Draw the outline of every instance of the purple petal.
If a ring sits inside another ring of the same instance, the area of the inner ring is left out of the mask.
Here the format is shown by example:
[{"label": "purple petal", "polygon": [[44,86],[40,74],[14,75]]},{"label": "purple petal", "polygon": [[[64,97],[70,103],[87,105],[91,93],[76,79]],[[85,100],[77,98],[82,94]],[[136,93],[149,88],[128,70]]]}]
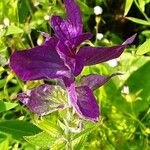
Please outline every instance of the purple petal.
[{"label": "purple petal", "polygon": [[78,30],[77,32],[76,27],[74,27],[72,23],[62,19],[60,16],[52,16],[51,19],[51,25],[58,39],[60,39],[62,41],[68,40],[76,37],[77,35],[78,37]]},{"label": "purple petal", "polygon": [[69,75],[68,70],[68,69],[64,64],[64,63],[60,58],[56,51],[56,49],[55,47],[57,43],[58,42],[56,38],[51,38],[42,45],[40,46],[38,46],[32,49],[14,52],[11,57],[10,60],[10,66],[17,75],[23,80],[33,80],[49,78],[54,79],[52,78],[57,78],[67,75],[65,76]]},{"label": "purple petal", "polygon": [[74,79],[72,79],[64,77],[63,80],[63,82],[65,85],[66,86],[69,97],[69,101],[72,106],[76,105],[77,101],[77,97],[75,88],[76,88]]},{"label": "purple petal", "polygon": [[119,73],[114,73],[116,74],[112,74],[111,76],[103,76],[96,74],[91,74],[86,76],[82,76],[81,81],[80,79],[80,84],[83,86],[88,86],[90,89],[95,90],[103,85],[109,80],[113,77],[117,75],[122,75]]},{"label": "purple petal", "polygon": [[93,35],[90,33],[84,33],[76,37],[66,41],[65,43],[69,48],[73,49],[73,50],[76,54],[77,49],[77,45],[78,46],[83,42],[86,40],[87,40],[91,39]]},{"label": "purple petal", "polygon": [[50,21],[51,23],[51,25],[56,34],[57,38],[58,38],[63,41],[66,40],[72,39],[73,38],[81,34],[82,32],[82,20],[80,12],[80,8],[79,7],[75,2],[74,0],[64,0],[64,2],[67,12],[67,19],[65,20],[60,17],[61,16],[52,16]]},{"label": "purple petal", "polygon": [[132,43],[136,35],[133,35],[133,36],[129,38],[121,45],[110,47],[91,47],[89,46],[81,48],[77,54],[79,56],[83,58],[85,62],[85,65],[92,65],[107,61],[118,57],[121,55],[127,45]]},{"label": "purple petal", "polygon": [[66,6],[67,16],[67,21],[71,23],[73,26],[74,29],[75,27],[76,34],[79,35],[82,33],[82,18],[80,10],[80,7],[76,4],[75,0],[64,0],[65,8]]},{"label": "purple petal", "polygon": [[69,67],[67,68],[71,68],[71,72],[74,72],[75,64],[76,63],[75,60],[75,56],[67,46],[65,45],[64,45],[60,40],[57,45],[57,51],[61,59],[63,60],[65,65]]},{"label": "purple petal", "polygon": [[133,35],[121,44],[123,45],[127,45],[133,43],[133,42],[135,39],[137,35],[138,34],[135,34]]},{"label": "purple petal", "polygon": [[73,72],[74,76],[78,76],[81,72],[82,71],[84,66],[84,62],[83,59],[78,56],[76,56],[75,60],[75,64],[74,71]]},{"label": "purple petal", "polygon": [[72,52],[70,48],[66,46],[63,42],[59,41],[57,45],[57,51],[60,57],[64,62],[67,67],[71,69],[72,74],[75,76],[79,75],[83,68],[84,64],[83,59],[78,56],[77,56]]},{"label": "purple petal", "polygon": [[89,87],[85,86],[80,86],[82,87],[78,87],[76,88],[77,96],[77,103],[75,107],[76,110],[78,114],[82,116],[83,118],[93,121],[98,121],[99,119],[100,112],[99,111],[99,107],[94,96],[92,91]]},{"label": "purple petal", "polygon": [[126,46],[121,45],[120,46],[108,47],[84,47],[80,49],[77,55],[83,58],[85,62],[85,65],[93,65],[107,61],[118,57],[121,55],[125,47]]},{"label": "purple petal", "polygon": [[70,101],[70,103],[75,110],[78,115],[85,119],[90,120],[95,122],[98,121],[100,112],[99,111],[99,107],[94,96],[92,91],[89,87],[85,86],[77,87],[76,89],[74,81],[66,78],[64,80],[65,85],[66,85]]},{"label": "purple petal", "polygon": [[58,109],[62,109],[66,107],[67,94],[65,92],[60,86],[54,86],[46,84],[44,84],[32,90],[27,92],[28,93],[20,93],[18,96],[19,100],[24,104],[33,112],[40,116],[42,116],[50,113],[54,111],[57,111]]},{"label": "purple petal", "polygon": [[52,16],[50,21],[51,23],[51,25],[57,37],[58,38],[63,41],[64,41],[70,38],[70,33],[68,29],[69,28],[72,26],[70,25],[64,20],[59,16]]}]

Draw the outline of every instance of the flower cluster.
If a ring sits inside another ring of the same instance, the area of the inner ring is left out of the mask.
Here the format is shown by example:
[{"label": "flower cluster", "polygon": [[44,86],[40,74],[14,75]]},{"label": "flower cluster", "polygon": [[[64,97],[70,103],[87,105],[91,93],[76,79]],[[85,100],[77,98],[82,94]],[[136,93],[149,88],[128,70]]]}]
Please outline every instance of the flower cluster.
[{"label": "flower cluster", "polygon": [[[95,65],[96,64],[111,60],[120,56],[127,45],[132,43],[136,35],[134,35],[128,39],[120,45],[111,47],[96,47],[86,46],[80,47],[81,43],[92,38],[92,33],[83,33],[82,28],[82,20],[79,6],[75,2],[75,0],[63,0],[66,8],[67,16],[65,20],[59,16],[52,16],[50,20],[51,26],[56,34],[52,37],[46,33],[42,33],[46,38],[45,42],[40,46],[27,50],[17,51],[13,53],[10,59],[10,66],[13,70],[21,79],[25,81],[29,80],[50,79],[59,80],[57,81],[61,82],[60,86],[44,84],[26,93],[19,94],[18,98],[32,111],[40,116],[48,114],[56,110],[68,107],[62,100],[62,95],[66,95],[65,98],[68,99],[69,107],[73,107],[78,115],[85,119],[93,121],[98,121],[99,117],[99,107],[94,96],[93,91],[100,87],[112,77],[117,74],[105,77],[97,74],[92,74],[85,76],[81,77],[80,81],[80,85],[76,85],[75,81],[75,77],[79,75],[84,67],[85,66]],[[54,97],[56,93],[61,96],[58,98]]]}]

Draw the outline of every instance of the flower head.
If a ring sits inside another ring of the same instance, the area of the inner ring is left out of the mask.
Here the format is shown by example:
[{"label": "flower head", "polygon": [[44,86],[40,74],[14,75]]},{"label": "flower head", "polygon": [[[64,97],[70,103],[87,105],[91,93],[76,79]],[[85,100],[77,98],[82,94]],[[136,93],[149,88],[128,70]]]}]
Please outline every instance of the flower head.
[{"label": "flower head", "polygon": [[[83,33],[82,28],[82,19],[80,10],[79,6],[75,2],[75,0],[64,0],[65,8],[66,6],[67,16],[65,20],[59,16],[52,16],[50,20],[53,29],[56,34],[51,38],[49,34],[42,32],[40,33],[46,37],[46,41],[42,45],[28,50],[18,51],[13,53],[10,59],[10,66],[17,75],[23,80],[53,79],[61,80],[66,87],[69,97],[69,101],[78,114],[84,118],[94,121],[97,121],[99,116],[99,108],[94,95],[93,96],[93,91],[102,85],[113,76],[105,77],[101,76],[92,74],[81,78],[81,85],[77,86],[75,83],[75,77],[80,74],[84,66],[88,66],[93,65],[113,59],[119,57],[122,53],[124,49],[128,44],[132,43],[136,35],[134,35],[128,39],[120,45],[111,47],[93,47],[89,46],[79,47],[79,46],[83,41],[88,40],[92,38],[92,33]],[[66,107],[61,103],[56,103],[52,101],[56,101],[50,97],[44,96],[47,95],[56,88],[51,86],[46,85],[42,85],[36,89],[34,89],[28,94],[23,93],[19,95],[19,99],[31,110],[39,115],[47,114],[58,109]],[[53,108],[51,105],[53,104],[55,104]],[[43,90],[40,92],[41,88]]]},{"label": "flower head", "polygon": [[102,7],[98,6],[96,6],[95,5],[94,10],[95,15],[100,15],[104,12],[103,11]]},{"label": "flower head", "polygon": [[91,75],[83,76],[80,80],[80,85],[78,86],[76,86],[75,82],[69,79],[65,78],[64,77],[64,82],[67,88],[68,93],[70,101],[71,104],[77,113],[78,115],[87,120],[90,120],[96,122],[99,120],[100,110],[99,112],[99,107],[97,103],[96,99],[93,93],[93,91],[97,89],[107,82],[109,80],[114,76],[120,74],[113,74],[110,76],[103,76],[96,74],[89,74]]},{"label": "flower head", "polygon": [[104,35],[101,33],[97,33],[97,35],[96,35],[98,40],[101,40],[102,39]]}]

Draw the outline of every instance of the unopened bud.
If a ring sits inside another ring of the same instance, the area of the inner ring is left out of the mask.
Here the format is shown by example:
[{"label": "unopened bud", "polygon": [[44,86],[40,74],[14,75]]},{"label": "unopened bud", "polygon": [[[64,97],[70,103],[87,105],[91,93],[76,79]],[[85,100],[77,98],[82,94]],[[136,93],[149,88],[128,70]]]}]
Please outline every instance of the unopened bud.
[{"label": "unopened bud", "polygon": [[103,34],[101,33],[97,33],[96,37],[97,37],[98,40],[101,40],[103,38]]},{"label": "unopened bud", "polygon": [[98,6],[96,6],[95,5],[94,10],[95,15],[100,15],[104,12],[103,11],[102,7]]}]

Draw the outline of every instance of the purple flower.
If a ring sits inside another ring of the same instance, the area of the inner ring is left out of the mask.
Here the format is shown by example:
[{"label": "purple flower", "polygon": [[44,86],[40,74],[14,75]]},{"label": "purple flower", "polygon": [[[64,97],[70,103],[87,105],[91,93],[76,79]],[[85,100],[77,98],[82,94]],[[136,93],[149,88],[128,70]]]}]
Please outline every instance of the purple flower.
[{"label": "purple flower", "polygon": [[54,37],[52,37],[41,46],[38,46],[29,50],[17,51],[13,53],[10,59],[10,66],[13,70],[21,79],[25,81],[28,80],[48,79],[55,79],[59,78],[63,76],[67,76],[70,77],[70,71],[67,66],[65,66],[63,61],[59,56],[56,50],[56,46],[58,42],[58,39]]},{"label": "purple flower", "polygon": [[119,57],[122,53],[124,49],[128,44],[132,43],[136,35],[134,35],[128,39],[121,45],[110,47],[94,47],[88,46],[82,47],[78,49],[78,46],[84,41],[91,38],[93,36],[89,33],[82,33],[82,20],[79,7],[74,0],[63,0],[66,7],[67,12],[67,16],[66,20],[65,20],[58,16],[51,16],[51,25],[55,32],[55,37],[49,37],[47,33],[41,33],[46,37],[46,41],[43,45],[27,50],[22,51],[18,51],[13,54],[10,59],[10,66],[14,71],[22,80],[26,80],[49,79],[55,79],[60,78],[63,76],[69,77],[76,76],[80,74],[84,66],[87,66],[96,64],[110,60]]},{"label": "purple flower", "polygon": [[22,103],[26,105],[29,109],[40,116],[42,116],[50,113],[59,109],[63,109],[67,107],[68,107],[66,102],[65,104],[66,99],[67,101],[67,94],[65,90],[61,87],[57,85],[54,86],[54,85],[43,84],[36,88],[25,93],[20,93],[18,96],[18,97]]},{"label": "purple flower", "polygon": [[99,109],[99,105],[98,105],[95,97],[93,93],[93,91],[99,88],[100,87],[113,77],[117,75],[120,75],[120,73],[115,73],[117,74],[113,74],[110,76],[103,76],[96,74],[91,74],[86,76],[82,76],[80,80],[80,85],[78,86],[76,86],[74,81],[72,80],[67,79],[69,78],[64,78],[64,82],[67,88],[67,89],[69,96],[70,102],[73,107],[78,114],[78,115],[87,120],[90,120],[95,122],[98,121],[100,113]]},{"label": "purple flower", "polygon": [[[17,75],[24,81],[28,80],[49,79],[53,79],[62,80],[66,87],[69,97],[69,101],[71,105],[76,111],[79,115],[86,119],[89,119],[93,121],[97,121],[99,116],[99,108],[96,102],[96,100],[93,94],[93,90],[97,89],[113,76],[105,77],[98,75],[92,75],[86,76],[81,78],[81,85],[76,87],[75,82],[75,77],[80,74],[84,66],[94,65],[103,62],[119,57],[122,53],[124,49],[127,45],[132,43],[135,38],[136,34],[127,39],[123,44],[117,46],[109,47],[93,47],[89,46],[79,47],[80,44],[84,41],[92,38],[92,33],[83,33],[82,28],[82,20],[80,11],[79,7],[74,0],[64,0],[65,8],[66,6],[67,15],[66,19],[63,19],[59,16],[52,16],[50,22],[55,34],[52,38],[46,33],[40,33],[46,37],[46,41],[42,45],[28,50],[18,51],[13,53],[10,59],[10,66]],[[45,85],[44,85],[32,90],[29,95],[24,93],[19,94],[19,99],[31,110],[36,113],[40,115],[44,115],[61,108],[65,108],[65,104],[59,103],[55,104],[54,100],[51,95],[56,87]],[[54,103],[53,107],[50,106]]]},{"label": "purple flower", "polygon": [[[19,93],[18,97],[22,103],[26,105],[30,110],[40,116],[46,115],[54,111],[55,111],[69,107],[73,107],[78,115],[87,120],[90,120],[95,122],[98,121],[99,117],[99,107],[96,101],[96,99],[93,93],[93,91],[100,87],[101,86],[109,80],[109,79],[118,74],[114,74],[110,76],[106,77],[107,76],[102,76],[95,74],[91,74],[87,76],[83,76],[80,81],[80,85],[76,85],[75,81],[71,79],[64,77],[63,79],[63,83],[65,83],[67,90],[65,90],[63,84],[59,85],[52,85],[44,84],[32,90],[25,93]],[[70,105],[67,103],[67,99],[69,101]],[[67,96],[68,93],[68,98]]]}]

